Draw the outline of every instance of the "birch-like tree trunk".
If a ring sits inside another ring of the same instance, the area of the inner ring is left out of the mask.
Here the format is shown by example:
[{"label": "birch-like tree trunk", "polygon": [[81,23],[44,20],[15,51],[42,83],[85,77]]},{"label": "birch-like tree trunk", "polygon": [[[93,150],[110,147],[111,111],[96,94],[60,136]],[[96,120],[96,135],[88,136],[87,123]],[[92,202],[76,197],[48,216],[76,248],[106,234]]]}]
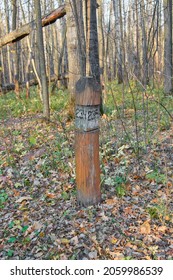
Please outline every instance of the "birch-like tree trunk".
[{"label": "birch-like tree trunk", "polygon": [[69,82],[68,86],[70,93],[71,97],[71,101],[75,99],[75,90],[76,82],[79,80],[80,76],[80,66],[79,55],[78,46],[77,29],[75,16],[75,12],[74,1],[70,0],[66,0],[66,5],[67,25],[67,40],[68,60],[68,70]]}]

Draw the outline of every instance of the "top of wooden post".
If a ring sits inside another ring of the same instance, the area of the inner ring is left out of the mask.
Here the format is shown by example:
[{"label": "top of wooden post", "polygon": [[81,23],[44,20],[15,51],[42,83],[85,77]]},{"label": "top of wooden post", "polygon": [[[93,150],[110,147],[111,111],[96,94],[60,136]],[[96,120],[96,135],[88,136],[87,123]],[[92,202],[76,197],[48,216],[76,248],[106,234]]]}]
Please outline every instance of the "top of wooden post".
[{"label": "top of wooden post", "polygon": [[96,105],[100,105],[100,101],[101,89],[99,84],[94,78],[89,76],[90,77],[84,77],[80,78],[78,82],[76,84],[76,96],[75,101],[76,99],[76,105],[89,106]]}]

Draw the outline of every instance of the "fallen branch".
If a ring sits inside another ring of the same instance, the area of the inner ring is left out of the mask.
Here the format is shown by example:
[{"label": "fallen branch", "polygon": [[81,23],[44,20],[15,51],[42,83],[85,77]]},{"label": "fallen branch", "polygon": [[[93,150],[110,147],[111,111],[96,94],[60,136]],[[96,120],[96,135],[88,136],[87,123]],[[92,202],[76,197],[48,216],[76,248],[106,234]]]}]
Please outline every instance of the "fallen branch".
[{"label": "fallen branch", "polygon": [[[0,86],[0,92],[5,93],[10,92],[8,91],[13,91],[15,88],[15,84],[11,83],[12,84],[5,84]],[[58,77],[54,75],[52,77],[51,75],[50,81],[53,82],[57,83],[57,81],[62,80],[68,80],[68,74],[64,73],[58,76]],[[38,85],[38,81],[37,79],[33,79],[29,81],[29,86],[31,86]],[[26,87],[26,83],[24,82],[20,84],[21,89],[22,88]],[[48,77],[47,80],[48,82]]]},{"label": "fallen branch", "polygon": [[[30,34],[33,30],[35,25],[35,20],[32,20],[34,21],[28,23],[13,31],[0,38],[0,47],[2,47],[10,43],[13,43],[19,41]],[[53,23],[58,19],[62,18],[66,13],[65,6],[66,5],[62,5],[50,13],[42,17],[42,27],[44,27]]]}]

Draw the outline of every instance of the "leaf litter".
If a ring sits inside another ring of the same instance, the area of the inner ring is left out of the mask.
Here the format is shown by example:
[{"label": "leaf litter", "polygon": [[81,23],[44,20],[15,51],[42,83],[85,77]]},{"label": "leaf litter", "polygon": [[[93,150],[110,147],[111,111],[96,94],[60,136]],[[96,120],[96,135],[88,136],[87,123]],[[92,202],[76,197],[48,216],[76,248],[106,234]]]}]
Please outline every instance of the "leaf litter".
[{"label": "leaf litter", "polygon": [[172,129],[160,133],[156,141],[147,147],[147,153],[143,153],[140,161],[136,157],[130,145],[123,145],[118,137],[118,131],[112,131],[112,135],[106,137],[105,129],[110,129],[106,118],[102,118],[101,140],[100,140],[102,180],[102,204],[85,208],[79,206],[76,200],[75,172],[74,161],[74,141],[73,124],[68,124],[66,131],[57,124],[42,122],[39,115],[38,118],[27,118],[13,119],[1,123],[0,142],[2,143],[0,149],[0,209],[1,213],[0,222],[0,259],[7,259],[89,259],[93,260],[98,259],[142,259],[146,260],[157,259],[172,259],[173,253],[173,204],[172,200],[173,192],[173,144],[172,139],[173,133]]}]

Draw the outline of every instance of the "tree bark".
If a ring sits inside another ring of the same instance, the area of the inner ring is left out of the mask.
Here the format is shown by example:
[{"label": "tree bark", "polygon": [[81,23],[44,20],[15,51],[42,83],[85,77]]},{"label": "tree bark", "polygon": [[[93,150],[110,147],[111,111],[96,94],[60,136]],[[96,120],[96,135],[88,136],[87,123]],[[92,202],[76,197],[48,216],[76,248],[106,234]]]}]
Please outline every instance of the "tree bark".
[{"label": "tree bark", "polygon": [[[14,60],[14,76],[15,92],[17,97],[19,98],[20,96],[19,79],[19,57],[18,44],[16,41],[14,45],[13,44]],[[16,30],[17,26],[17,0],[12,0],[12,30]]]},{"label": "tree bark", "polygon": [[42,27],[41,10],[40,0],[34,0],[34,4],[36,16],[36,23],[37,41],[37,45],[39,53],[39,54],[40,74],[42,90],[43,102],[43,113],[44,117],[48,120],[50,119],[49,97],[47,80],[46,75],[45,55],[44,52],[43,33]]},{"label": "tree bark", "polygon": [[105,41],[104,41],[103,24],[103,9],[102,4],[103,6],[103,0],[98,0],[98,6],[99,4],[98,13],[98,34],[99,56],[100,73],[102,75],[100,75],[102,83],[105,83],[103,82],[104,72],[104,53],[105,55],[104,48]]},{"label": "tree bark", "polygon": [[172,0],[165,0],[163,1],[164,13],[164,90],[165,94],[169,94],[172,93],[173,89],[172,76],[172,65],[173,67],[172,60]]},{"label": "tree bark", "polygon": [[88,2],[87,13],[87,29],[86,48],[87,74],[87,76],[93,76],[98,83],[100,84],[100,76],[99,59],[98,40],[97,26],[97,22],[96,11],[97,4],[95,0],[91,0],[93,1],[86,1]]},{"label": "tree bark", "polygon": [[69,82],[68,87],[70,92],[71,100],[71,105],[72,107],[74,102],[75,96],[75,86],[81,75],[80,62],[79,56],[78,41],[77,31],[76,16],[75,2],[75,0],[66,0],[67,21],[67,40],[68,60],[68,64]]},{"label": "tree bark", "polygon": [[148,85],[149,82],[148,63],[147,42],[147,38],[145,22],[145,5],[144,0],[141,0],[141,17],[142,33],[142,38],[143,36],[142,43],[142,50],[143,66],[143,76],[142,81],[145,88],[147,84]]},{"label": "tree bark", "polygon": [[121,84],[123,81],[123,76],[122,61],[122,57],[121,40],[121,36],[120,23],[119,18],[120,20],[119,11],[119,2],[118,0],[114,0],[113,2],[113,6],[115,19],[115,24],[116,38],[116,42],[117,58],[117,64],[118,68],[117,72],[118,84]]}]

